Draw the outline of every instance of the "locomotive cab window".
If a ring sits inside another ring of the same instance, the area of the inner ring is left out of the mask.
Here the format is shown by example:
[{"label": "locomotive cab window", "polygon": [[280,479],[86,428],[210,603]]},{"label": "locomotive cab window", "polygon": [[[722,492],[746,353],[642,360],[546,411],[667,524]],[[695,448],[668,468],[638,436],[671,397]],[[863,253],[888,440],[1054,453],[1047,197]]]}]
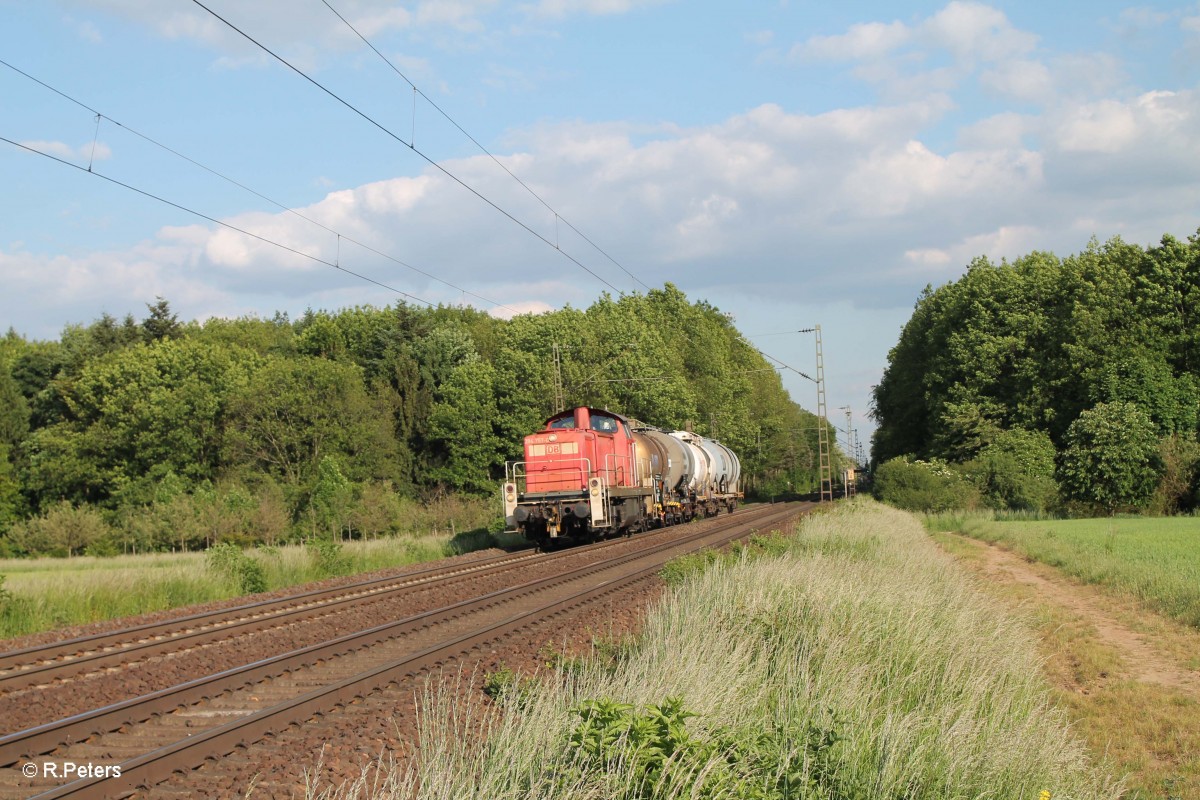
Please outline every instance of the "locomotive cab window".
[{"label": "locomotive cab window", "polygon": [[618,429],[618,421],[614,418],[609,416],[598,414],[592,414],[590,423],[592,430],[607,433],[616,433]]},{"label": "locomotive cab window", "polygon": [[576,427],[573,416],[569,416],[554,420],[549,423],[549,428],[554,429],[572,429]]}]

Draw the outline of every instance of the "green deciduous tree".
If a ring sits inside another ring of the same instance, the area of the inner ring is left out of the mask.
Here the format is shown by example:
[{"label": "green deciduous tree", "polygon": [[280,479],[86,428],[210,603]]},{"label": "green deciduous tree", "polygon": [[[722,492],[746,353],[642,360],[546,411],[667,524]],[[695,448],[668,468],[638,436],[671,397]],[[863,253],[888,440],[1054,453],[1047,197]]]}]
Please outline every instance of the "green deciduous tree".
[{"label": "green deciduous tree", "polygon": [[493,368],[476,355],[463,360],[450,374],[440,390],[441,399],[432,408],[429,425],[429,440],[432,448],[427,477],[435,483],[452,490],[482,493],[495,491],[502,476],[505,445],[496,434],[493,426],[497,417]]},{"label": "green deciduous tree", "polygon": [[1068,429],[1058,465],[1059,480],[1068,498],[1101,508],[1110,513],[1123,509],[1137,508],[1145,505],[1156,485],[1160,469],[1157,437],[1154,424],[1142,410],[1132,403],[1102,403],[1084,412]]},{"label": "green deciduous tree", "polygon": [[230,400],[230,422],[226,444],[231,466],[265,471],[296,491],[310,487],[323,457],[332,456],[346,466],[348,476],[353,480],[390,477],[395,473],[397,445],[387,416],[367,393],[360,367],[319,358],[304,357],[295,359],[270,358]]},{"label": "green deciduous tree", "polygon": [[168,339],[149,345],[140,345],[109,354],[86,365],[77,378],[58,387],[68,411],[68,419],[37,431],[29,440],[30,462],[30,485],[44,497],[102,502],[110,499],[136,503],[148,502],[156,482],[170,471],[192,482],[216,478],[225,431],[225,412],[228,396],[246,385],[260,358],[240,348],[209,345],[187,339]]}]

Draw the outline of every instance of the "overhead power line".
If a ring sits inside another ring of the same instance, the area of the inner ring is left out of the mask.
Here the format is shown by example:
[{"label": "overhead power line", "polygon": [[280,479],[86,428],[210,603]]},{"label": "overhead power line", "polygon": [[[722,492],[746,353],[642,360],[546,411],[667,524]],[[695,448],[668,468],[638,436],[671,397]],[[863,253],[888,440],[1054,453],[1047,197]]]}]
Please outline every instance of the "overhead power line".
[{"label": "overhead power line", "polygon": [[[409,270],[464,294],[516,314],[515,309],[445,280],[328,226],[222,173],[155,139],[104,114],[93,107],[7,62],[0,58],[0,64],[17,73],[96,116],[98,126],[101,118],[143,140],[259,198],[294,216],[322,229],[344,241],[353,244]],[[90,166],[86,171],[93,171]]]},{"label": "overhead power line", "polygon": [[288,252],[327,266],[380,287],[429,306],[434,306],[431,302],[344,267],[337,263],[327,261],[279,242],[215,218],[193,209],[103,174],[0,135],[0,140],[16,147],[59,163],[159,202]]},{"label": "overhead power line", "polygon": [[487,148],[477,140],[410,79],[370,41],[343,15],[326,0],[321,1],[340,20],[369,48],[425,101],[524,189],[555,217],[556,222],[561,222],[569,228],[637,283],[647,290],[651,288],[590,238],[565,218],[523,180],[514,173]]},{"label": "overhead power line", "polygon": [[430,165],[517,225],[556,251],[580,268],[623,297],[624,292],[560,247],[557,242],[553,242],[457,176],[424,152],[415,146],[415,141],[408,141],[300,69],[198,0],[191,1],[264,52],[394,140],[407,147]]},{"label": "overhead power line", "polygon": [[[579,386],[601,383],[627,383],[650,382],[678,380],[683,376],[677,375],[661,375],[657,376],[625,378],[617,379],[601,379],[582,382]],[[735,376],[753,374],[759,374],[765,372],[775,372],[780,368],[772,367],[760,369],[738,371],[727,374],[731,377]]]},{"label": "overhead power line", "polygon": [[775,362],[781,367],[794,373],[815,383],[818,381],[804,372],[797,369],[791,366],[779,359],[766,353],[749,342],[745,336],[741,336],[740,340],[747,346],[763,357]]}]

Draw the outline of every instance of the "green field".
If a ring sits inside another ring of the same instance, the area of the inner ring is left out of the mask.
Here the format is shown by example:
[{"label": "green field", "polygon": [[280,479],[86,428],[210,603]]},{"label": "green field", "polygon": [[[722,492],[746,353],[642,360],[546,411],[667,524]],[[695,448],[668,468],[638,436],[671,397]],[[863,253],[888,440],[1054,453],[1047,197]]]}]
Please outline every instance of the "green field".
[{"label": "green field", "polygon": [[[135,555],[131,556],[21,559],[0,559],[0,639],[45,630],[245,595],[235,579],[212,568],[203,552]],[[338,551],[321,555],[312,548],[297,545],[249,550],[247,556],[261,566],[267,592],[337,575],[346,575],[432,560],[492,544],[492,538],[483,533],[478,535],[401,537],[347,543]]]},{"label": "green field", "polygon": [[998,521],[986,517],[945,514],[927,516],[927,527],[938,530],[955,531],[974,538],[1004,545],[1032,559],[1055,567],[1086,582],[1100,585],[1131,596],[1184,623],[1200,628],[1200,517],[1140,518],[1107,518],[1072,520]]}]

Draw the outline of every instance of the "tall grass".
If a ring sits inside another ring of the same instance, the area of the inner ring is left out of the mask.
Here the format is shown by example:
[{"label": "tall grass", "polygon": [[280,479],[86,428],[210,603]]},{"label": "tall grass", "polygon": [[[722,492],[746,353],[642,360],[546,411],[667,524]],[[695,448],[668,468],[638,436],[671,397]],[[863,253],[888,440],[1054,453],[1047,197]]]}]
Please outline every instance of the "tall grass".
[{"label": "tall grass", "polygon": [[[210,567],[203,552],[129,556],[23,559],[0,559],[0,639],[23,634],[229,598],[244,594],[236,580]],[[398,537],[345,543],[333,558],[317,558],[313,548],[297,545],[251,550],[247,553],[262,566],[267,591],[293,586],[337,575],[347,575],[438,559],[449,555],[489,546],[493,540],[484,533]]]},{"label": "tall grass", "polygon": [[931,543],[914,517],[862,499],[841,510],[808,519],[785,553],[718,561],[676,585],[647,621],[641,645],[629,651],[615,669],[601,661],[545,679],[490,709],[455,704],[452,691],[432,689],[423,706],[420,754],[404,767],[384,768],[380,774],[326,793],[339,797],[500,798],[795,798],[1033,800],[1045,789],[1055,798],[1085,800],[1119,797],[1115,783],[1094,768],[1058,711],[1049,706],[1030,628],[983,594]]},{"label": "tall grass", "polygon": [[1060,569],[1086,582],[1099,584],[1142,601],[1161,612],[1192,626],[1200,627],[1200,517],[1127,517],[1069,520],[1010,521],[994,522],[982,517],[963,516],[953,526],[948,519],[933,519],[936,529],[958,531],[968,536],[990,542],[1000,542],[1029,557]]}]

